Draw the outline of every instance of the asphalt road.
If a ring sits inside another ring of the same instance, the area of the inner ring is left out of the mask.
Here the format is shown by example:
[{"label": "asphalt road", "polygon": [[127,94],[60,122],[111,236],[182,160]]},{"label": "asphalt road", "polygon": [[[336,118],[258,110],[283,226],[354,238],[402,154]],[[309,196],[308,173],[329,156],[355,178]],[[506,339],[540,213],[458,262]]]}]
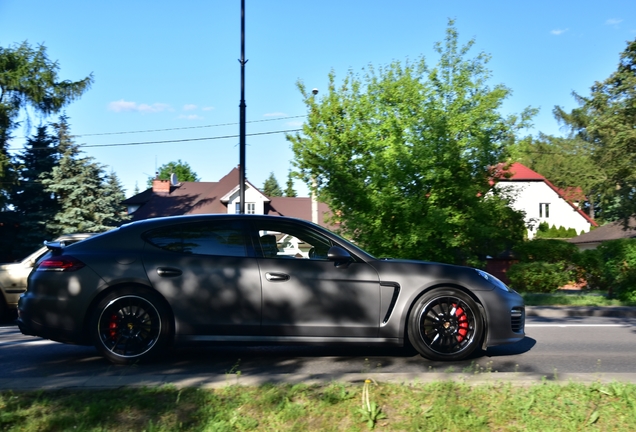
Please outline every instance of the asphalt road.
[{"label": "asphalt road", "polygon": [[348,347],[288,346],[236,346],[181,348],[174,350],[162,359],[152,364],[128,366],[114,366],[98,356],[92,347],[66,345],[22,335],[13,323],[0,325],[0,388],[115,387],[125,385],[149,385],[167,383],[182,385],[216,385],[237,382],[245,384],[267,381],[354,380],[369,376],[400,381],[436,379],[440,377],[466,377],[539,380],[572,379],[587,381],[616,379],[636,382],[636,318],[614,317],[581,317],[553,318],[528,316],[526,322],[526,338],[519,343],[492,348],[466,361],[447,363],[427,361],[409,349]]}]

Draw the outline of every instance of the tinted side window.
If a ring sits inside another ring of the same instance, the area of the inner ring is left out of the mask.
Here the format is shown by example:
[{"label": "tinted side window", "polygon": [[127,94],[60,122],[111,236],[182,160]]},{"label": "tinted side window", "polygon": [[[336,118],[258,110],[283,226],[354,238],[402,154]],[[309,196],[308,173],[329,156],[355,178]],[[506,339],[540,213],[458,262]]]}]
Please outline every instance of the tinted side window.
[{"label": "tinted side window", "polygon": [[262,256],[268,258],[290,259],[288,258],[318,260],[327,260],[327,253],[332,244],[330,240],[315,232],[300,226],[293,225],[268,221],[260,222],[255,224],[258,229],[259,240]]},{"label": "tinted side window", "polygon": [[173,252],[188,254],[247,257],[244,233],[239,222],[228,221],[212,223],[202,222],[168,226],[152,230],[144,234],[144,239],[149,243],[161,249]]}]

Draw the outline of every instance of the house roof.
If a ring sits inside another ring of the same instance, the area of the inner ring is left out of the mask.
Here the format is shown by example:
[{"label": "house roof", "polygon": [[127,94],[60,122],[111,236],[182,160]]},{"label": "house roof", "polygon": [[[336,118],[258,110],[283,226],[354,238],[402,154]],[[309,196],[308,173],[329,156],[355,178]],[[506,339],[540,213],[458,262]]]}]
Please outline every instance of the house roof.
[{"label": "house roof", "polygon": [[627,230],[625,230],[622,221],[618,221],[609,223],[589,232],[567,240],[569,242],[575,244],[581,244],[590,243],[594,244],[609,240],[613,240],[625,238],[632,238],[636,237],[636,218],[631,218]]},{"label": "house roof", "polygon": [[123,205],[142,205],[133,214],[132,220],[139,220],[157,217],[196,214],[226,213],[228,208],[219,200],[239,182],[239,170],[235,168],[217,182],[182,182],[177,186],[170,186],[170,192],[155,192],[149,189],[124,201]]},{"label": "house roof", "polygon": [[[239,182],[239,168],[235,168],[217,182],[182,182],[178,185],[169,187],[170,192],[157,192],[149,189],[123,201],[123,205],[140,206],[132,215],[132,221],[158,217],[182,215],[227,213],[227,203],[222,201],[226,200],[230,194],[237,189]],[[287,216],[307,220],[312,220],[311,198],[306,197],[269,197],[269,202],[264,202],[264,214]],[[326,215],[330,214],[329,208],[326,204],[318,202],[318,224],[332,228],[325,220]],[[260,193],[262,193],[250,183],[246,182]]]},{"label": "house roof", "polygon": [[576,187],[569,187],[565,189],[558,188],[542,175],[518,162],[514,162],[506,170],[501,163],[497,168],[495,174],[498,178],[500,182],[531,181],[542,181],[563,199],[588,222],[594,226],[598,226],[598,224],[573,203],[572,200],[580,200],[581,196],[584,196],[581,189]]}]

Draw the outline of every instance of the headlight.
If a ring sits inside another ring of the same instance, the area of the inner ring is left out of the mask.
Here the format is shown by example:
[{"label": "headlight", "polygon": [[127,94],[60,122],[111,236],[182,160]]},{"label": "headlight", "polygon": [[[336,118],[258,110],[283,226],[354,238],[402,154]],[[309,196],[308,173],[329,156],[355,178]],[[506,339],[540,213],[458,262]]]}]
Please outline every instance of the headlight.
[{"label": "headlight", "polygon": [[474,270],[482,277],[494,285],[494,286],[507,292],[510,292],[510,289],[504,283],[494,276],[482,270],[476,269]]}]

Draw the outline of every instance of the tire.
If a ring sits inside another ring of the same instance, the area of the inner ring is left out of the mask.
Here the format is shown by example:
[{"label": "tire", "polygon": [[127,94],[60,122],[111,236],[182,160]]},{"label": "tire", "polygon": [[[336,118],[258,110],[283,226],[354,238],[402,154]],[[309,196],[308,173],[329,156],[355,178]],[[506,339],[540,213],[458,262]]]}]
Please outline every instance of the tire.
[{"label": "tire", "polygon": [[426,293],[416,301],[409,316],[408,323],[408,338],[412,345],[422,356],[431,360],[452,361],[462,360],[470,356],[479,346],[483,337],[484,327],[479,308],[473,299],[461,290],[450,288],[438,288]]},{"label": "tire", "polygon": [[163,298],[151,291],[127,288],[123,288],[112,292],[99,302],[92,314],[90,328],[91,338],[98,352],[111,362],[115,364],[130,364],[147,361],[164,352],[167,347],[171,344],[173,336],[173,327],[171,313]]}]

